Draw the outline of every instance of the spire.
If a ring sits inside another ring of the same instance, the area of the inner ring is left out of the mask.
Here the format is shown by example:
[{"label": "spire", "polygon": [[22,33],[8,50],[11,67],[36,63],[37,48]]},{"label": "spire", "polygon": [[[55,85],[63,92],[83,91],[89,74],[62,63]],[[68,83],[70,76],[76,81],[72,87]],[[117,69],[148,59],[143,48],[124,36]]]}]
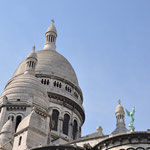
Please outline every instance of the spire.
[{"label": "spire", "polygon": [[56,45],[57,31],[54,25],[54,21],[52,18],[51,22],[52,21],[51,25],[49,26],[45,34],[45,42],[43,50],[54,50],[55,52],[56,48]]},{"label": "spire", "polygon": [[118,101],[118,106],[116,108],[116,112],[115,113],[117,121],[117,125],[121,124],[119,123],[124,124],[124,117],[125,115],[124,108],[122,107],[120,99]]},{"label": "spire", "polygon": [[32,51],[35,52],[35,44],[32,48]]},{"label": "spire", "polygon": [[33,74],[34,76],[35,72],[35,68],[37,63],[37,55],[35,51],[35,46],[33,46],[31,51],[27,57],[26,60],[26,69],[25,74]]},{"label": "spire", "polygon": [[118,104],[121,104],[120,98],[118,101]]},{"label": "spire", "polygon": [[54,24],[54,19],[50,20],[52,21],[52,24]]},{"label": "spire", "polygon": [[118,105],[117,105],[115,113],[116,117],[116,128],[114,132],[112,134],[122,133],[127,131],[125,124],[125,114],[123,106],[121,104],[120,98],[118,101]]}]

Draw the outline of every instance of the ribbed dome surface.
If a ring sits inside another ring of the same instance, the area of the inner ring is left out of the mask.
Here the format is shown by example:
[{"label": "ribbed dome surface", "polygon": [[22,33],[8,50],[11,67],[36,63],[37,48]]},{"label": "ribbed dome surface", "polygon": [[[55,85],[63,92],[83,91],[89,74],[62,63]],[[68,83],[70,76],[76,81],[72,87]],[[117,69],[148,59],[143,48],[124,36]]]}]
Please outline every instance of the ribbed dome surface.
[{"label": "ribbed dome surface", "polygon": [[10,80],[3,93],[2,92],[2,96],[7,95],[8,99],[8,101],[13,102],[15,101],[15,104],[18,98],[21,100],[17,103],[25,103],[29,104],[31,103],[35,106],[39,107],[45,110],[46,109],[48,108],[48,102],[46,90],[45,88],[35,76],[28,74],[24,74]]},{"label": "ribbed dome surface", "polygon": [[31,51],[27,57],[28,58],[33,58],[37,59],[37,55],[35,51]]},{"label": "ribbed dome surface", "polygon": [[57,31],[53,23],[48,27],[48,28],[46,32],[46,33],[49,32],[53,32],[57,34]]},{"label": "ribbed dome surface", "polygon": [[116,115],[118,113],[124,114],[124,108],[120,105],[122,104],[118,104],[117,108],[116,106],[116,112],[115,110]]},{"label": "ribbed dome surface", "polygon": [[[51,75],[59,77],[69,81],[78,86],[78,81],[75,73],[71,65],[64,56],[55,51],[47,50],[42,50],[37,52],[38,62],[37,66],[36,67],[36,71],[35,69],[36,74],[49,75]],[[24,73],[25,69],[25,61],[23,61],[19,66],[13,76],[15,76]]]}]

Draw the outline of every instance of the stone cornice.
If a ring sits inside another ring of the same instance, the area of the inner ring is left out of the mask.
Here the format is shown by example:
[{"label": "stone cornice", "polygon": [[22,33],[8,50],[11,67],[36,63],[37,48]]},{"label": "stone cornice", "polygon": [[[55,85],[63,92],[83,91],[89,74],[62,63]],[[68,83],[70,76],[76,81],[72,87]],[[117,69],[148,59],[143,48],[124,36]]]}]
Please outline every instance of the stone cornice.
[{"label": "stone cornice", "polygon": [[146,132],[130,132],[132,133],[117,134],[119,135],[110,136],[107,138],[106,138],[100,142],[95,146],[94,146],[93,150],[98,150],[109,149],[124,145],[135,144],[149,144],[150,146],[150,133]]},{"label": "stone cornice", "polygon": [[28,130],[31,130],[44,136],[48,136],[47,135],[46,133],[39,130],[33,127],[25,127],[25,128],[18,132],[13,135],[16,136],[17,136],[24,132]]},{"label": "stone cornice", "polygon": [[[32,109],[33,106],[25,104],[14,104],[10,103],[12,104],[9,103],[7,104],[1,105],[0,108],[1,110],[1,108],[6,107],[8,111],[9,110],[19,110],[23,111],[24,110],[25,112],[27,107],[31,107]],[[43,117],[45,117],[49,116],[50,118],[50,116],[47,112],[42,110],[39,108],[35,106],[36,110],[35,108],[36,113]]]},{"label": "stone cornice", "polygon": [[86,150],[83,148],[78,146],[64,145],[60,145],[58,146],[47,146],[39,147],[31,149],[32,150]]},{"label": "stone cornice", "polygon": [[9,110],[16,110],[14,109],[19,110],[26,110],[26,107],[32,107],[30,105],[22,104],[15,104],[10,103],[6,104],[2,104],[0,107],[0,109],[4,107],[5,107]]},{"label": "stone cornice", "polygon": [[87,141],[85,142],[93,140],[102,139],[108,137],[108,135],[102,135],[104,136],[91,137],[82,137],[73,141],[69,142],[69,144],[73,144],[83,142]]},{"label": "stone cornice", "polygon": [[[82,123],[83,124],[85,120],[85,115],[84,111],[77,103],[70,99],[66,97],[61,95],[48,92],[48,94],[49,98],[53,98],[58,100],[57,101],[53,101],[50,99],[51,102],[61,104],[59,105],[63,105],[76,113],[79,117],[80,119],[81,117]],[[80,117],[76,111],[77,109],[78,113],[79,111]]]}]

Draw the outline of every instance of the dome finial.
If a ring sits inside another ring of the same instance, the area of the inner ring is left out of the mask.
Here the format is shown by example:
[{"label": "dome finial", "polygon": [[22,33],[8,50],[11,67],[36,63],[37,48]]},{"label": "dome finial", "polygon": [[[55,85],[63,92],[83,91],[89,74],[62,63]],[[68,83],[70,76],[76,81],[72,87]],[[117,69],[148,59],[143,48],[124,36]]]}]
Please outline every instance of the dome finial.
[{"label": "dome finial", "polygon": [[31,74],[35,75],[35,68],[38,60],[37,59],[37,55],[35,51],[35,46],[33,46],[31,51],[27,57],[26,60],[26,68],[24,73],[27,74]]},{"label": "dome finial", "polygon": [[118,103],[119,104],[121,104],[121,100],[119,98]]},{"label": "dome finial", "polygon": [[123,106],[121,104],[120,98],[118,101],[118,105],[117,105],[115,113],[116,117],[116,129],[111,133],[114,134],[123,133],[127,132],[127,130],[125,124],[125,114]]},{"label": "dome finial", "polygon": [[54,19],[51,20],[52,22],[53,25],[55,21],[54,20]]},{"label": "dome finial", "polygon": [[52,21],[51,25],[49,26],[45,34],[45,42],[43,50],[54,50],[55,52],[56,48],[56,43],[57,33],[56,28],[54,24],[54,19],[50,20]]},{"label": "dome finial", "polygon": [[35,52],[35,47],[36,49],[35,45],[32,47],[32,51]]}]

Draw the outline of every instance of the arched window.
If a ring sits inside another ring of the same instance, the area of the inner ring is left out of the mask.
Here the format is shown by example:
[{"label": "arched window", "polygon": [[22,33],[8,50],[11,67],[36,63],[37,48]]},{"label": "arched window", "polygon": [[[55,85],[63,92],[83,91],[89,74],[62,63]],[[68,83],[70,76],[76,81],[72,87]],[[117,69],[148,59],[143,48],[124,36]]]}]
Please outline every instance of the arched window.
[{"label": "arched window", "polygon": [[65,90],[67,91],[67,86],[65,86]]},{"label": "arched window", "polygon": [[72,131],[73,137],[74,141],[77,137],[78,125],[76,120],[74,120],[73,129],[73,133]]},{"label": "arched window", "polygon": [[55,80],[53,84],[54,84],[55,87],[56,85],[56,81]]},{"label": "arched window", "polygon": [[47,85],[49,85],[49,80],[47,80]]},{"label": "arched window", "polygon": [[12,115],[8,116],[8,121],[10,118],[13,122],[14,121],[14,117],[15,116]]},{"label": "arched window", "polygon": [[52,130],[53,130],[57,131],[58,125],[58,120],[59,114],[58,110],[54,109],[52,113]]},{"label": "arched window", "polygon": [[44,85],[46,85],[46,78],[44,81]]},{"label": "arched window", "polygon": [[62,84],[61,86],[61,82],[59,85],[59,88],[61,88]]},{"label": "arched window", "polygon": [[59,82],[57,82],[57,87],[59,87]]},{"label": "arched window", "polygon": [[41,81],[42,85],[43,83],[43,78]]},{"label": "arched window", "polygon": [[70,118],[68,114],[66,114],[64,115],[63,126],[63,134],[69,135],[68,134],[69,126],[69,122]]},{"label": "arched window", "polygon": [[16,122],[15,131],[16,133],[17,128],[20,123],[22,119],[22,117],[20,115],[16,117]]},{"label": "arched window", "polygon": [[18,146],[21,145],[22,137],[21,135],[19,138],[19,141]]}]

